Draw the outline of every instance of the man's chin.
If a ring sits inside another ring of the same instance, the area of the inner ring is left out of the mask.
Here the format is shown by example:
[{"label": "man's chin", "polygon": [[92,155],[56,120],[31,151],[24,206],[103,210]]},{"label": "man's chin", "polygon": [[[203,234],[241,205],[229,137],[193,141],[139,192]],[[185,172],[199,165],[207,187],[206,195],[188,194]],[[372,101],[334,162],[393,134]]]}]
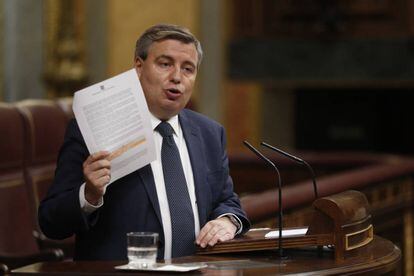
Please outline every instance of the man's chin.
[{"label": "man's chin", "polygon": [[160,114],[153,114],[156,115],[159,119],[163,120],[167,120],[176,115],[184,108],[165,108],[157,112]]},{"label": "man's chin", "polygon": [[154,109],[149,106],[150,111],[153,115],[162,120],[167,120],[176,115],[180,113],[180,111],[184,109],[186,105],[182,101],[178,102],[179,101],[173,101],[166,99],[165,98],[162,102],[158,102]]}]

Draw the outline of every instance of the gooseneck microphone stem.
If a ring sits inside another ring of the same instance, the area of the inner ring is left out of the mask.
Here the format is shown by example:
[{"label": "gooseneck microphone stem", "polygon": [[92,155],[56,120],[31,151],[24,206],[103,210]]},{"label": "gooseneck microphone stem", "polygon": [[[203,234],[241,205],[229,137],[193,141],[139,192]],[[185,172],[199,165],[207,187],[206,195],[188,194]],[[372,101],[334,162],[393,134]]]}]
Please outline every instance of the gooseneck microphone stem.
[{"label": "gooseneck microphone stem", "polygon": [[313,184],[314,194],[316,200],[318,198],[318,194],[316,181],[316,177],[314,171],[310,165],[305,161],[304,160],[275,147],[271,145],[264,142],[261,142],[261,145],[266,147],[279,153],[294,161],[303,165],[307,168],[311,175],[312,180]]},{"label": "gooseneck microphone stem", "polygon": [[282,199],[282,184],[280,172],[274,163],[266,157],[259,151],[246,141],[243,141],[244,145],[248,148],[254,153],[261,159],[265,161],[266,163],[272,167],[273,167],[277,174],[278,178],[278,206],[279,210],[278,215],[279,233],[278,242],[279,247],[278,250],[278,254],[280,258],[284,258],[283,243],[282,235],[283,225],[283,220]]}]

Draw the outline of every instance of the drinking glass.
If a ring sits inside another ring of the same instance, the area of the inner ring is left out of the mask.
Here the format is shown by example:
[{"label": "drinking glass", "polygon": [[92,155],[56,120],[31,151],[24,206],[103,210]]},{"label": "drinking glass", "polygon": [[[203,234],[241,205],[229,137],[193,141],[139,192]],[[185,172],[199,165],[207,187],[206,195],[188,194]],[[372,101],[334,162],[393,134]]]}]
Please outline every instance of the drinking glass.
[{"label": "drinking glass", "polygon": [[140,268],[148,268],[156,263],[157,251],[158,237],[158,233],[150,232],[131,232],[127,234],[127,247],[129,263],[128,263],[131,267]]}]

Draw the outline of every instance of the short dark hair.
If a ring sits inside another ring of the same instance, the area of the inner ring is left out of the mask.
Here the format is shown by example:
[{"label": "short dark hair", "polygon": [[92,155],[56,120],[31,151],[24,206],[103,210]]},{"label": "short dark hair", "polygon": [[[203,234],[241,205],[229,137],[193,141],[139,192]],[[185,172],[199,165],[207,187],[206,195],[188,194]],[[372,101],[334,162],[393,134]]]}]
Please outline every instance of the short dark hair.
[{"label": "short dark hair", "polygon": [[148,49],[154,42],[168,39],[172,39],[180,41],[184,43],[193,43],[197,51],[198,58],[197,65],[198,67],[201,62],[203,54],[200,42],[197,39],[188,29],[177,25],[167,24],[158,24],[151,27],[144,32],[139,38],[136,43],[135,52],[135,60],[139,57],[144,60],[148,57]]}]

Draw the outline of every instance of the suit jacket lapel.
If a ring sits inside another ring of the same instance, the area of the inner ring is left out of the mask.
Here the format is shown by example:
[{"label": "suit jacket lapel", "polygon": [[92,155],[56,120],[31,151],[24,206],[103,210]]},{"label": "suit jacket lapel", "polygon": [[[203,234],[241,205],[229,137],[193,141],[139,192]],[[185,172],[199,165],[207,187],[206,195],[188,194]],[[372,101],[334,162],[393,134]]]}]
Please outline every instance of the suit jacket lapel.
[{"label": "suit jacket lapel", "polygon": [[183,132],[189,154],[193,172],[195,189],[197,204],[198,211],[199,215],[200,227],[201,227],[206,223],[208,206],[206,206],[207,203],[203,196],[208,194],[206,189],[208,189],[206,182],[206,177],[205,158],[204,153],[202,149],[201,135],[199,127],[191,120],[184,110],[179,115],[180,124]]},{"label": "suit jacket lapel", "polygon": [[162,225],[161,213],[160,210],[158,198],[154,179],[151,167],[149,164],[139,170],[139,174],[142,181],[147,192],[149,198],[152,204],[161,225]]}]

